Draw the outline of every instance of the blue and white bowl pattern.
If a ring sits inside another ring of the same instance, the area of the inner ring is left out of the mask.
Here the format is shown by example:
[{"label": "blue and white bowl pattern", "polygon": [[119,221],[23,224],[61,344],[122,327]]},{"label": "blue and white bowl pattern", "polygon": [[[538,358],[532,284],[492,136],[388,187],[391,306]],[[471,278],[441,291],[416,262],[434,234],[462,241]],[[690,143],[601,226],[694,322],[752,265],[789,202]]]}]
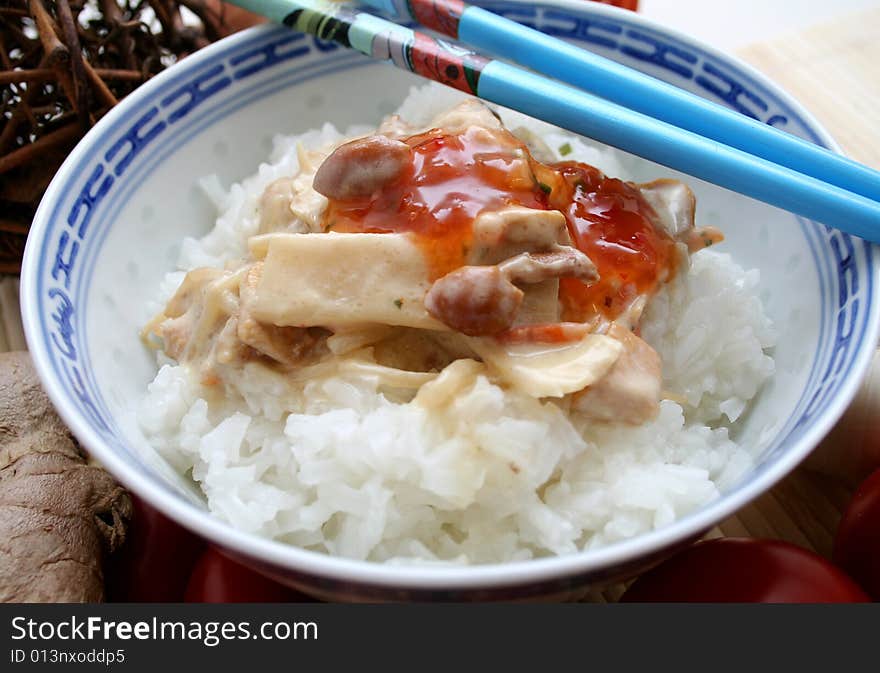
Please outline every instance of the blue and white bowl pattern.
[{"label": "blue and white bowl pattern", "polygon": [[[303,88],[305,108],[327,106],[316,83],[343,73],[352,96],[368,99],[378,83],[388,92],[375,109],[335,106],[334,122],[374,121],[418,79],[331,44],[275,26],[265,26],[228,39],[194,55],[134,93],[109,115],[71,155],[41,205],[27,251],[22,293],[29,344],[55,404],[84,443],[132,488],[133,472],[179,502],[173,507],[190,509],[186,523],[209,517],[165,482],[131,439],[131,430],[119,422],[120,394],[108,393],[107,381],[126,374],[132,355],[124,349],[114,349],[106,334],[96,342],[95,332],[127,323],[111,316],[132,311],[121,298],[107,299],[97,284],[130,283],[149,277],[152,284],[144,296],[154,294],[161,273],[171,268],[173,257],[139,256],[151,245],[149,204],[141,207],[140,225],[123,225],[135,232],[125,248],[116,243],[111,261],[106,242],[130,215],[138,189],[167,168],[174,152],[260,101]],[[661,547],[692,536],[777,480],[814,446],[850,399],[876,342],[878,306],[874,295],[877,270],[871,244],[785,213],[797,225],[778,231],[773,226],[753,227],[746,233],[759,240],[738,244],[761,249],[752,256],[772,273],[775,264],[810,277],[799,300],[781,296],[775,300],[795,306],[788,314],[777,309],[776,316],[818,326],[813,342],[779,372],[801,390],[784,414],[749,438],[763,449],[758,468],[723,499],[673,525],[681,530],[665,538]],[[549,5],[514,2],[482,2],[489,9],[639,69],[826,147],[833,142],[808,114],[753,71],[684,38],[653,27],[637,16],[591,3],[565,2]],[[242,143],[214,140],[212,166],[201,165],[201,173],[226,170],[229,180],[251,173],[266,150],[265,142],[243,151],[248,160],[240,159]],[[566,585],[616,574],[574,561],[568,567]],[[110,272],[120,250],[128,248],[132,260]],[[197,175],[174,176],[183,192]],[[286,130],[301,131],[316,124],[293,121]],[[112,339],[137,341],[135,333],[116,333]],[[321,580],[325,595],[335,595],[326,577]],[[296,583],[309,584],[307,572],[297,574]],[[226,542],[240,543],[242,538],[231,532]],[[757,212],[770,212],[769,207],[753,204]],[[727,234],[736,247],[736,227]],[[276,129],[252,129],[257,136]],[[167,234],[169,224],[155,225]],[[274,559],[286,553],[275,549]]]}]

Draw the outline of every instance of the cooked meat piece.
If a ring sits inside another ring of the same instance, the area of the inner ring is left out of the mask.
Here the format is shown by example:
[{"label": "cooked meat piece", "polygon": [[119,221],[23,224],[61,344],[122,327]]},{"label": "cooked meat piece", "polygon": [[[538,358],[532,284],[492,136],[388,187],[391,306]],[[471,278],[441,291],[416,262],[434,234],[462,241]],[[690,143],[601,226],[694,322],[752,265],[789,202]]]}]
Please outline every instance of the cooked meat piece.
[{"label": "cooked meat piece", "polygon": [[400,139],[426,132],[432,129],[442,128],[445,132],[454,133],[461,132],[473,126],[480,127],[484,129],[498,130],[503,128],[499,117],[491,110],[479,101],[474,99],[468,99],[441,113],[425,125],[417,126],[402,120],[400,116],[395,114],[388,117],[381,123],[377,130],[377,134],[396,139]]},{"label": "cooked meat piece", "polygon": [[192,270],[186,274],[181,284],[166,306],[165,315],[172,318],[180,317],[202,298],[206,287],[224,274],[220,269],[204,267]]},{"label": "cooked meat piece", "polygon": [[389,337],[380,341],[373,346],[373,355],[377,363],[398,369],[421,372],[440,371],[460,357],[473,357],[473,352],[466,348],[466,344],[453,342],[449,339],[455,333],[409,328],[396,328]]},{"label": "cooked meat piece", "polygon": [[496,334],[510,327],[523,300],[523,291],[516,287],[497,266],[464,266],[435,281],[425,297],[424,304],[431,315],[456,331],[471,336]]},{"label": "cooked meat piece", "polygon": [[688,186],[678,180],[668,179],[662,179],[638,185],[639,191],[654,211],[657,216],[655,224],[663,228],[674,238],[694,228],[696,203],[694,195]]},{"label": "cooked meat piece", "polygon": [[529,284],[538,283],[554,278],[567,277],[573,277],[586,282],[595,282],[599,277],[595,264],[581,251],[570,246],[562,246],[556,245],[552,250],[545,252],[524,252],[501,263],[498,268],[513,282]]},{"label": "cooked meat piece", "polygon": [[177,318],[170,318],[161,324],[159,332],[164,344],[163,348],[168,356],[179,361],[183,361],[187,346],[190,340],[195,322],[195,317],[189,317],[185,315]]},{"label": "cooked meat piece", "polygon": [[238,319],[236,334],[239,340],[259,353],[283,365],[294,366],[301,363],[318,343],[321,335],[314,332],[311,328],[293,327],[282,327],[260,323],[243,310]]},{"label": "cooked meat piece", "polygon": [[241,347],[234,335],[235,327],[235,315],[238,305],[238,288],[240,271],[233,273],[215,269],[201,268],[189,272],[175,295],[169,302],[157,331],[158,335],[162,337],[166,354],[180,362],[192,362],[197,364],[204,385],[212,385],[220,382],[213,366],[218,362],[230,362],[242,356]]},{"label": "cooked meat piece", "polygon": [[547,164],[555,163],[557,160],[555,153],[541,136],[533,130],[523,126],[522,125],[511,130],[515,136],[524,142],[533,158],[540,162]]},{"label": "cooked meat piece", "polygon": [[254,292],[262,262],[240,268],[235,273],[205,268],[197,269],[188,273],[177,292],[167,305],[156,332],[163,340],[165,353],[180,362],[192,362],[199,368],[202,383],[212,386],[221,380],[216,365],[234,365],[260,358],[265,358],[287,366],[299,365],[326,341],[327,331],[295,327],[279,327],[258,322],[243,305],[241,298]]},{"label": "cooked meat piece", "polygon": [[374,135],[351,141],[342,145],[327,157],[318,169],[314,177],[313,189],[329,198],[344,200],[369,197],[386,184],[400,178],[412,165],[412,149],[404,143],[381,135]]},{"label": "cooked meat piece", "polygon": [[573,396],[573,407],[589,418],[602,421],[621,422],[638,425],[655,417],[659,411],[659,404],[661,389],[661,361],[657,352],[643,340],[627,329],[615,323],[608,329],[608,335],[623,344],[623,352],[610,370],[602,379]]},{"label": "cooked meat piece", "polygon": [[711,226],[695,227],[695,217],[696,201],[693,193],[688,186],[679,181],[670,179],[662,179],[638,185],[640,192],[657,216],[655,223],[667,231],[673,238],[685,244],[691,253],[721,242],[725,238],[720,230]]},{"label": "cooked meat piece", "polygon": [[475,99],[467,99],[438,115],[431,122],[429,128],[442,128],[445,132],[452,133],[458,132],[474,126],[484,129],[496,130],[504,128],[498,115],[481,102]]},{"label": "cooked meat piece", "polygon": [[222,364],[231,364],[250,360],[256,353],[240,340],[238,336],[238,328],[239,322],[237,317],[230,317],[216,336],[210,356],[206,359]]},{"label": "cooked meat piece", "polygon": [[293,178],[280,178],[269,185],[262,194],[259,204],[259,232],[265,233],[285,230],[297,220],[291,208],[291,204],[296,192]]},{"label": "cooked meat piece", "polygon": [[176,293],[169,301],[165,310],[166,319],[159,325],[159,333],[164,342],[164,350],[171,357],[180,361],[191,358],[200,344],[194,343],[194,336],[204,331],[203,324],[206,319],[214,322],[226,317],[217,315],[205,316],[207,296],[210,286],[225,274],[220,270],[211,268],[200,268],[187,273]]}]

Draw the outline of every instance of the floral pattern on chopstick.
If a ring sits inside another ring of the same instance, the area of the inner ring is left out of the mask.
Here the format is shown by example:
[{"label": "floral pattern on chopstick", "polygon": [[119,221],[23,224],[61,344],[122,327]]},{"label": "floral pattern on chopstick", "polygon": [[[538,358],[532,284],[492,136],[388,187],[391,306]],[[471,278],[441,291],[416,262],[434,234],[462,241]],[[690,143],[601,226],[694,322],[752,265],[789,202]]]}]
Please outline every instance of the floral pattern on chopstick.
[{"label": "floral pattern on chopstick", "polygon": [[[314,35],[322,40],[333,41],[377,59],[390,60],[397,66],[427,78],[476,96],[480,73],[489,60],[468,50],[402,26],[383,23],[378,27],[370,15],[343,7],[335,6],[330,9],[322,7],[320,11],[307,8],[297,9],[285,17],[284,23],[291,28]],[[450,5],[456,4],[456,0],[439,0]]]},{"label": "floral pattern on chopstick", "polygon": [[465,8],[462,0],[406,0],[409,11],[416,21],[427,28],[434,30],[453,38],[458,37],[458,29],[461,16]]}]

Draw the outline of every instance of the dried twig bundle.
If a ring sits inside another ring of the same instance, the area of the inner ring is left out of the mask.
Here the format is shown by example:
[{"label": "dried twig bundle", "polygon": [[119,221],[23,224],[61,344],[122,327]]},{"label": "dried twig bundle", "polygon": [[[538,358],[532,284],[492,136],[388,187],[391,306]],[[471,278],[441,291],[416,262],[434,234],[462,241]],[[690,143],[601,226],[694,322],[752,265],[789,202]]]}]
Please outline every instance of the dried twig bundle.
[{"label": "dried twig bundle", "polygon": [[77,140],[120,99],[166,66],[232,31],[223,3],[210,0],[5,0],[0,8],[0,273],[18,273],[26,235],[37,204],[53,175]]}]

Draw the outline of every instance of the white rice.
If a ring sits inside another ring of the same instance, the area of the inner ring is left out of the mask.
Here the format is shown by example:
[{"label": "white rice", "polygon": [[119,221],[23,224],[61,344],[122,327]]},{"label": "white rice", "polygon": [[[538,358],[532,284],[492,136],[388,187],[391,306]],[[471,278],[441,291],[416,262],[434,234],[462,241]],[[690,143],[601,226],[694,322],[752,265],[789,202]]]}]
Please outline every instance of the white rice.
[{"label": "white rice", "polygon": [[[160,454],[183,474],[189,473],[204,491],[210,510],[239,529],[330,554],[382,562],[434,562],[487,563],[570,553],[624,539],[665,525],[717,497],[753,464],[748,452],[729,439],[728,429],[773,371],[773,360],[765,354],[775,337],[757,296],[758,271],[744,271],[727,255],[705,250],[693,256],[692,267],[652,299],[641,334],[661,353],[665,387],[680,403],[664,400],[657,419],[640,427],[596,423],[569,414],[559,405],[500,388],[482,377],[446,408],[430,413],[417,404],[392,401],[379,392],[375,381],[336,376],[295,383],[257,364],[246,365],[240,380],[219,393],[200,386],[196,374],[159,354],[160,369],[141,405],[138,418],[147,437]],[[257,174],[226,190],[213,178],[202,182],[220,212],[214,230],[202,239],[184,241],[178,271],[169,274],[157,298],[157,309],[178,285],[185,270],[242,257],[257,226],[256,204],[266,184],[297,171],[296,142],[315,148],[342,136],[331,125],[296,137],[278,137],[269,163],[261,165]],[[536,132],[555,152],[568,143],[566,156],[599,166],[610,175],[623,176],[626,157],[514,113],[502,112],[507,126]],[[415,90],[400,108],[403,117],[419,124],[460,97],[436,86]]]}]

